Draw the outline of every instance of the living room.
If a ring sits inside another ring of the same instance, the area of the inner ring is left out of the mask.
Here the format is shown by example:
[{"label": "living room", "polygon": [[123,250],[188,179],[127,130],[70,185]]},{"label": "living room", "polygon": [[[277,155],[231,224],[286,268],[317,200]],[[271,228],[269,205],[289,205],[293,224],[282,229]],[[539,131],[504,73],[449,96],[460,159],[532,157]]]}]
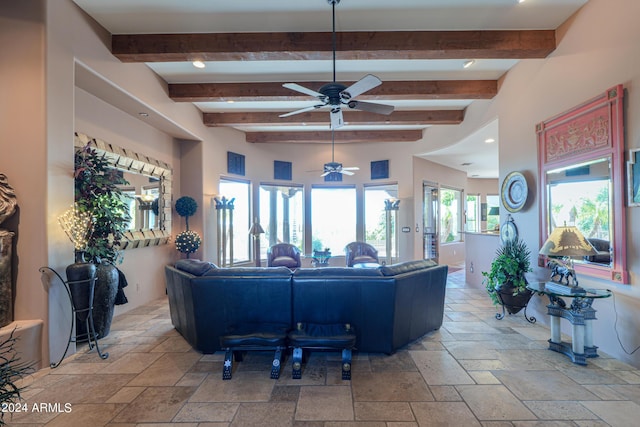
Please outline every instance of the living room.
[{"label": "living room", "polygon": [[[45,264],[61,270],[73,260],[73,249],[57,222],[56,215],[69,207],[73,198],[73,132],[81,132],[170,164],[173,170],[173,198],[188,195],[197,199],[201,208],[189,225],[203,236],[203,245],[195,256],[215,262],[217,254],[213,197],[219,194],[219,180],[227,176],[227,151],[245,155],[245,179],[255,185],[272,181],[273,160],[291,161],[293,165],[293,182],[307,188],[321,183],[317,174],[306,173],[331,159],[327,144],[307,144],[294,147],[286,144],[248,144],[243,133],[231,129],[206,127],[194,105],[170,101],[165,83],[144,64],[123,64],[110,53],[109,34],[71,1],[56,2],[30,1],[20,5],[2,5],[0,42],[14,66],[0,69],[0,80],[3,94],[0,133],[5,154],[0,161],[1,168],[16,191],[20,208],[20,231],[16,255],[20,259],[15,298],[15,320],[42,319],[41,367],[63,352],[68,311],[60,302],[65,296],[59,287],[46,288],[37,269]],[[389,182],[398,183],[399,225],[410,227],[411,233],[399,233],[399,251],[401,260],[420,259],[423,253],[421,234],[416,232],[416,224],[421,224],[423,181],[428,181],[463,189],[482,187],[485,194],[498,193],[499,183],[511,171],[520,171],[530,177],[531,204],[513,215],[521,235],[531,249],[540,247],[540,222],[536,124],[572,108],[621,83],[625,89],[625,151],[640,148],[640,121],[637,117],[640,94],[635,88],[640,80],[639,30],[633,21],[640,11],[636,0],[591,0],[556,30],[557,48],[548,58],[520,62],[501,78],[495,99],[472,103],[466,110],[464,121],[458,126],[431,126],[420,142],[337,144],[335,156],[344,164],[359,166],[361,172],[344,180],[361,192],[370,181],[369,168],[372,161],[389,159]],[[640,242],[640,211],[623,201],[615,205],[626,212],[627,284],[581,276],[582,286],[612,289],[617,303],[599,304],[594,339],[603,351],[638,368],[640,357],[621,348],[636,348],[639,325],[636,314],[640,304],[638,285]],[[499,179],[488,179],[485,187],[462,172],[416,156],[431,144],[450,145],[497,119],[499,132]],[[181,256],[171,244],[128,251],[120,268],[127,273],[129,304],[118,308],[117,316],[164,296],[164,265],[173,263]],[[146,122],[115,107],[125,95],[140,108],[152,106],[151,119]],[[543,323],[545,308],[540,300],[532,308]],[[173,235],[185,228],[179,217],[174,214]],[[546,278],[549,270],[537,266],[531,277]],[[463,246],[456,256],[465,255]],[[507,213],[501,212],[502,223]]]}]

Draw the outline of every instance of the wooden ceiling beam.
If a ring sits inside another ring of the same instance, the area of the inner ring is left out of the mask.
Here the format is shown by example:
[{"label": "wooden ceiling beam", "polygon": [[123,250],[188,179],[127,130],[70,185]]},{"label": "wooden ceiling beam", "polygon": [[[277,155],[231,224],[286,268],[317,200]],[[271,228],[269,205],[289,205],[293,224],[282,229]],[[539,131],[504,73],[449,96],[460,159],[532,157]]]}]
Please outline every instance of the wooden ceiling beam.
[{"label": "wooden ceiling beam", "polygon": [[[223,113],[203,113],[203,123],[209,127],[228,126],[232,127],[241,126],[259,126],[278,125],[285,126],[320,125],[330,125],[330,114],[326,112],[308,112],[286,117],[279,117],[280,112],[227,112]],[[450,125],[463,123],[465,110],[421,110],[417,111],[395,111],[389,115],[383,115],[360,111],[345,111],[344,120],[346,124],[357,125],[432,125],[441,124]]]},{"label": "wooden ceiling beam", "polygon": [[[381,131],[335,131],[335,143],[381,142],[413,142],[422,139],[422,130],[385,130]],[[300,132],[248,132],[245,134],[247,143],[331,143],[332,139],[331,131],[314,131],[308,132],[302,131]]]},{"label": "wooden ceiling beam", "polygon": [[[495,80],[441,80],[437,81],[386,81],[381,85],[357,97],[360,100],[412,100],[463,99],[492,99],[497,93],[499,83]],[[315,98],[286,88],[282,86],[284,82],[252,82],[250,83],[203,83],[169,84],[169,95],[172,100],[179,102],[276,101],[284,101],[295,100],[308,101]],[[300,82],[303,86],[316,91],[329,82]],[[344,82],[344,86],[348,86],[354,82]]]},{"label": "wooden ceiling beam", "polygon": [[[511,59],[544,58],[556,49],[555,30],[476,30],[472,31],[367,31],[337,33],[337,58],[341,60],[390,59],[465,59],[474,58]],[[201,60],[206,61],[310,60],[326,60],[332,57],[332,32],[303,32],[263,33],[202,33],[180,34],[132,34],[112,35],[112,54],[124,62],[161,62]]]}]

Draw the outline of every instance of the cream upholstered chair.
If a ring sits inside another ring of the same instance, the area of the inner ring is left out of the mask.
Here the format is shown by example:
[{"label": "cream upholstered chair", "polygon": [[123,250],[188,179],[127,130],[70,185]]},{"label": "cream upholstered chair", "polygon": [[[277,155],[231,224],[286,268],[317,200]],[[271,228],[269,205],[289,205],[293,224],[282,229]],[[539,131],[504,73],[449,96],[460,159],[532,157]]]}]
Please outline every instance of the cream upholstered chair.
[{"label": "cream upholstered chair", "polygon": [[267,254],[267,266],[269,267],[284,266],[292,269],[301,267],[301,252],[299,248],[289,243],[279,243],[269,247]]},{"label": "cream upholstered chair", "polygon": [[345,259],[347,267],[352,267],[356,264],[367,263],[379,263],[378,252],[373,246],[364,242],[355,241],[348,244],[345,248]]}]

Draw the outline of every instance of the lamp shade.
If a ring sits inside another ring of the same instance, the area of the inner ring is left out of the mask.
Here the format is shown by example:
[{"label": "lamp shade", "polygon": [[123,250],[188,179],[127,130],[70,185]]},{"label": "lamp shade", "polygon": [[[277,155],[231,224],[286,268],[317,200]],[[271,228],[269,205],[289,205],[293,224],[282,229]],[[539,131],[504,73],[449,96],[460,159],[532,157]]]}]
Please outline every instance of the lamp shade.
[{"label": "lamp shade", "polygon": [[499,207],[495,206],[494,206],[489,209],[488,215],[499,215]]},{"label": "lamp shade", "polygon": [[598,254],[595,249],[586,239],[577,227],[564,225],[555,228],[547,239],[538,254],[556,257],[580,257]]},{"label": "lamp shade", "polygon": [[249,230],[249,234],[254,236],[255,237],[260,235],[261,234],[265,233],[264,229],[261,226],[257,221],[256,219]]}]

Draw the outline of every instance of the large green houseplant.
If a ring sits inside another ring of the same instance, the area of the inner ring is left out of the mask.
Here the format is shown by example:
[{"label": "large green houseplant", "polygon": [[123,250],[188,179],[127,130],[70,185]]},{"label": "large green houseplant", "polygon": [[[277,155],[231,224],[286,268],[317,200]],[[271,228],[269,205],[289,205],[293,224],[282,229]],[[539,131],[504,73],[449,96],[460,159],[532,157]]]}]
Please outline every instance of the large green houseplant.
[{"label": "large green houseplant", "polygon": [[[101,337],[108,335],[114,310],[114,306],[119,289],[119,283],[126,282],[122,273],[114,265],[122,261],[122,252],[121,247],[125,234],[128,229],[131,219],[127,197],[123,193],[120,186],[128,184],[121,173],[113,167],[107,158],[92,147],[90,143],[75,151],[75,205],[80,212],[87,212],[92,216],[93,230],[87,241],[85,252],[86,260],[97,265],[94,301],[93,318],[97,335]],[[85,333],[82,324],[78,324],[78,335]]]},{"label": "large green houseplant", "polygon": [[[525,274],[532,271],[530,261],[531,253],[526,244],[520,237],[507,242],[497,250],[496,255],[492,262],[490,271],[486,272],[482,272],[486,289],[494,304],[497,305],[504,305],[511,314],[517,313],[526,303],[532,294],[526,287],[528,283],[526,279]],[[526,299],[523,306],[519,307],[523,303],[521,302],[510,304],[512,297],[517,297],[521,296]]]}]

